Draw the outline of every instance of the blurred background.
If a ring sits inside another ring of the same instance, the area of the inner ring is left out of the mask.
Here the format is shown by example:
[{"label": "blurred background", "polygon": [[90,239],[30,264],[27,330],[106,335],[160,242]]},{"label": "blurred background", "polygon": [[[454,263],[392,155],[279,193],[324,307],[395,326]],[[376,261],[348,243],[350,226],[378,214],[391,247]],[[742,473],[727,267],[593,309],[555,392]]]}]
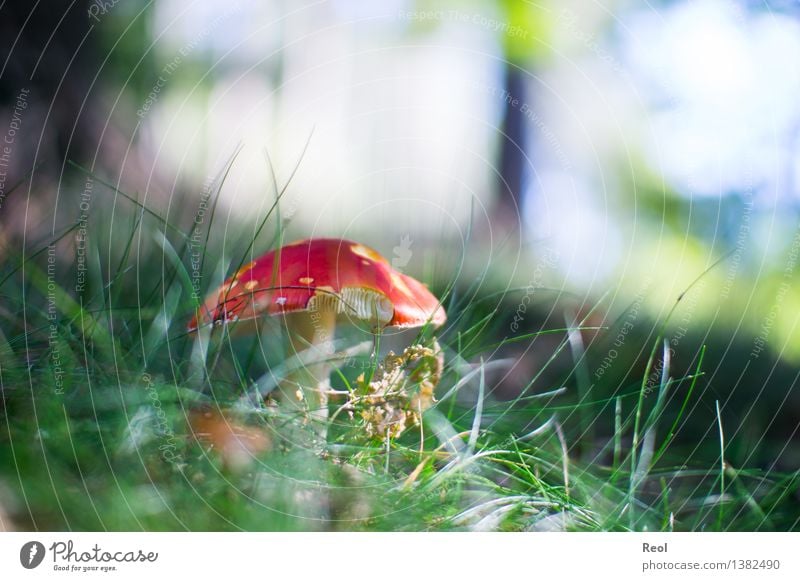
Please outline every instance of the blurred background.
[{"label": "blurred background", "polygon": [[[674,377],[694,371],[702,345],[707,345],[703,380],[691,405],[694,421],[681,433],[687,442],[717,441],[715,401],[720,403],[734,463],[795,470],[799,467],[800,272],[800,5],[796,1],[694,0],[650,2],[345,0],[314,1],[118,0],[27,2],[11,0],[0,5],[0,139],[6,138],[0,186],[0,247],[33,249],[81,217],[88,172],[189,229],[225,173],[210,237],[225,245],[253,239],[280,189],[288,185],[280,204],[286,239],[326,235],[358,239],[391,258],[394,265],[442,290],[451,284],[480,312],[495,313],[490,326],[498,341],[544,328],[571,326],[579,321],[601,329],[574,334],[572,352],[541,385],[580,384],[589,400],[611,395],[639,381],[660,325],[666,323]],[[553,353],[555,338],[507,344],[498,355],[518,362],[493,380],[497,398],[513,398]],[[96,180],[89,194],[92,220],[104,221],[99,205],[127,203]],[[90,234],[100,241],[113,241],[112,229],[97,227]],[[74,240],[60,243],[65,257],[74,255]]]}]

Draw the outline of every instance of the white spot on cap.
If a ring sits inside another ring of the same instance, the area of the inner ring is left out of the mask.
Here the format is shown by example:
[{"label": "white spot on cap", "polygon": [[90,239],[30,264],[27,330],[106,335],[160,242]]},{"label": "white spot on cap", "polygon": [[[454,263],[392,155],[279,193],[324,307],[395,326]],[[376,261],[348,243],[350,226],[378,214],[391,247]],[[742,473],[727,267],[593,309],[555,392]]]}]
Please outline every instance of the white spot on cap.
[{"label": "white spot on cap", "polygon": [[353,244],[350,248],[353,253],[361,257],[375,262],[379,262],[383,263],[387,261],[378,253],[372,249],[360,244]]},{"label": "white spot on cap", "polygon": [[285,297],[277,297],[275,303],[282,306],[285,305],[287,302],[287,298]]}]

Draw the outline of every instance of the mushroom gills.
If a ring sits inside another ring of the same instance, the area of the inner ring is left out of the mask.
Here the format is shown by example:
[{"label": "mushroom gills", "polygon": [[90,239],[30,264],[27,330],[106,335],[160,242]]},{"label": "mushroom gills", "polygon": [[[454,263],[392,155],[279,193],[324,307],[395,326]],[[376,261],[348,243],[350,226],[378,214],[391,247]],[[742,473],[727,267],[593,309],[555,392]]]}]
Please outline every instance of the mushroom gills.
[{"label": "mushroom gills", "polygon": [[381,326],[385,326],[393,319],[394,309],[390,300],[380,292],[364,288],[349,288],[345,288],[338,294],[326,289],[317,289],[317,293],[308,301],[307,310],[311,312],[345,314]]}]

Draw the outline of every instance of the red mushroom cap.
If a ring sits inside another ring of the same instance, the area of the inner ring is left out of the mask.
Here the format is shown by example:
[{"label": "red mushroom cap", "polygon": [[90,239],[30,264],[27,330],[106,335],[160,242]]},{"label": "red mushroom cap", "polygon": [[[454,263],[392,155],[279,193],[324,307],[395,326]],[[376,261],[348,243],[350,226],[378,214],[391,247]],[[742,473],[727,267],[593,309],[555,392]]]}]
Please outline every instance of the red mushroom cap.
[{"label": "red mushroom cap", "polygon": [[274,315],[314,310],[334,312],[369,322],[374,325],[400,327],[418,327],[429,323],[438,327],[446,321],[446,314],[438,300],[422,283],[393,269],[386,259],[369,247],[348,240],[319,238],[298,241],[266,254],[241,268],[207,299],[189,325],[189,330],[194,330],[200,325],[258,318],[264,315]]}]

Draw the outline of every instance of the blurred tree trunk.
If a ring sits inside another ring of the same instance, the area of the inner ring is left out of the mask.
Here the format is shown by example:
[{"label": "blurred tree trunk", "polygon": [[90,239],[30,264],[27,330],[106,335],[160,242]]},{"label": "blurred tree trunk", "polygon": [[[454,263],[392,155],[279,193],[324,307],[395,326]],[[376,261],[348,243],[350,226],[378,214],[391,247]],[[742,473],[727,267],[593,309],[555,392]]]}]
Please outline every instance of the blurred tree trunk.
[{"label": "blurred tree trunk", "polygon": [[506,224],[509,229],[516,229],[519,225],[521,206],[528,191],[529,177],[532,173],[531,142],[531,133],[526,113],[535,109],[530,89],[534,76],[534,71],[548,46],[547,38],[549,31],[548,12],[536,4],[514,0],[503,0],[500,4],[503,14],[503,48],[505,60],[504,85],[502,94],[503,119],[500,138],[499,160],[498,199],[495,211],[495,220],[501,224]]},{"label": "blurred tree trunk", "polygon": [[511,63],[507,63],[505,67],[504,89],[502,94],[504,107],[499,159],[499,173],[497,214],[502,222],[512,222],[518,219],[522,197],[525,190],[528,160],[528,140],[525,116],[521,109],[521,103],[528,103],[525,73]]}]

